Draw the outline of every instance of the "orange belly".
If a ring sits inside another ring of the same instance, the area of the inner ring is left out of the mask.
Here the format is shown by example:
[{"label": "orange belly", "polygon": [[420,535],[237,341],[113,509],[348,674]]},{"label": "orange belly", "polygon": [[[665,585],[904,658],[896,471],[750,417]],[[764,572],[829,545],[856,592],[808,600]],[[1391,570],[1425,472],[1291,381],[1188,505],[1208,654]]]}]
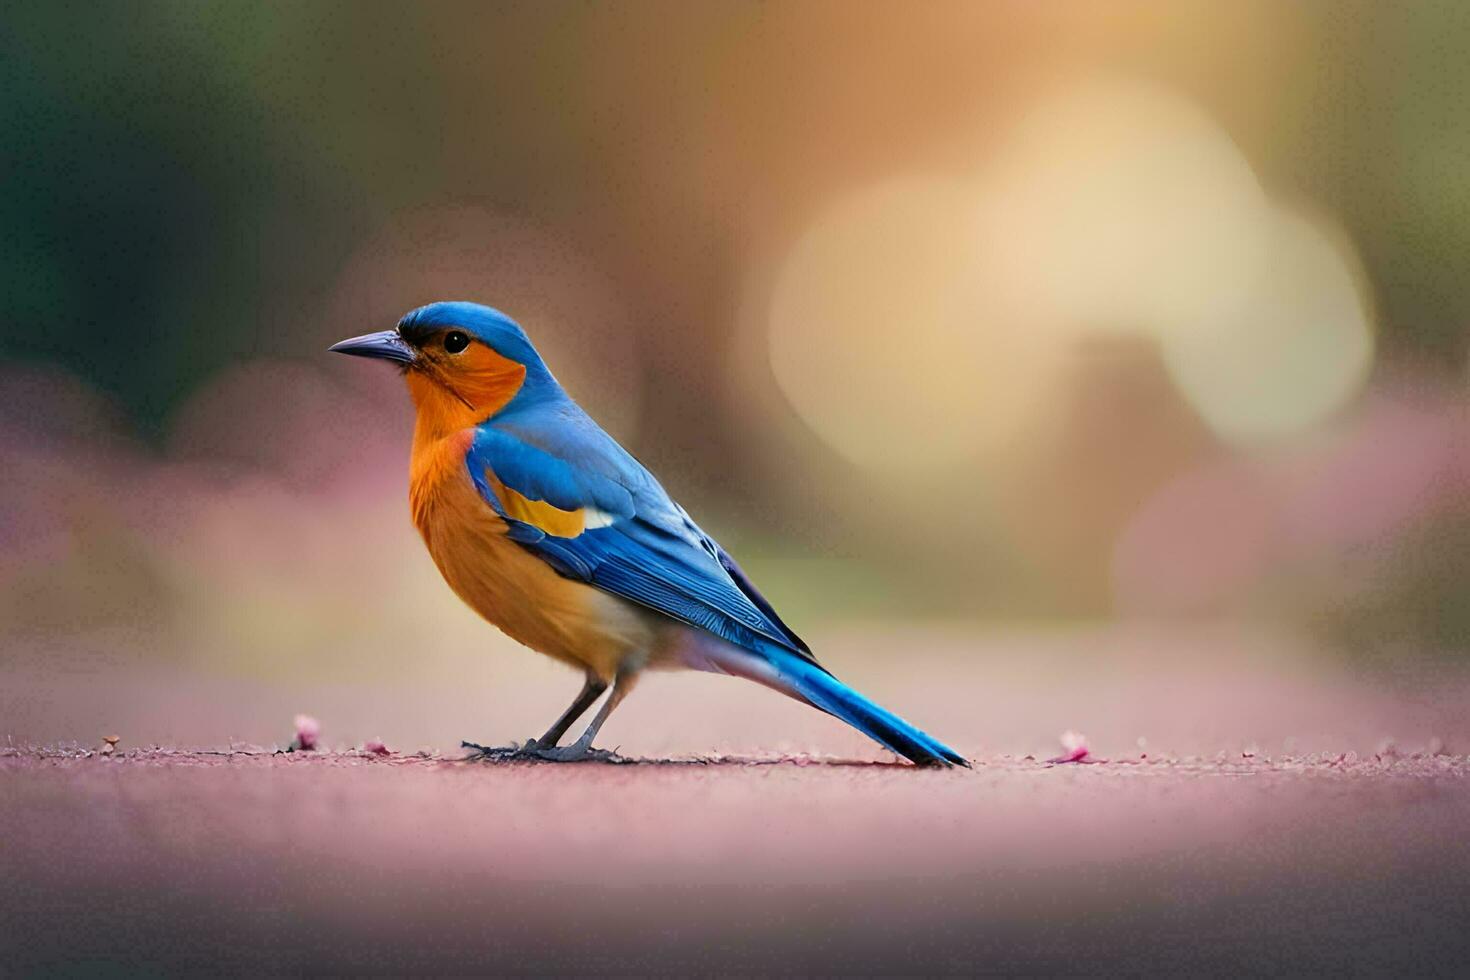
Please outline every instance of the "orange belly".
[{"label": "orange belly", "polygon": [[410,488],[413,519],[443,577],[456,594],[476,612],[521,644],[611,681],[620,666],[641,667],[658,644],[662,627],[658,618],[636,606],[587,585],[560,576],[549,565],[506,536],[507,525],[481,497],[470,478],[463,459],[469,445],[468,433],[460,433],[415,449]]}]

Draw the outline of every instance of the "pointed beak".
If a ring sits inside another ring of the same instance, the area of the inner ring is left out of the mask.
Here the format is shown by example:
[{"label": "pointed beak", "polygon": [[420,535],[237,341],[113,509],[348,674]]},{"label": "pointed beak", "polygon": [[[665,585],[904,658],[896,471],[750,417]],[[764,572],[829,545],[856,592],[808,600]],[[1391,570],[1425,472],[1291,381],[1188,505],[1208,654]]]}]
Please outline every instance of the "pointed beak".
[{"label": "pointed beak", "polygon": [[415,351],[400,337],[396,330],[388,330],[346,339],[331,346],[328,350],[349,355],[387,360],[404,365],[412,365],[416,357]]}]

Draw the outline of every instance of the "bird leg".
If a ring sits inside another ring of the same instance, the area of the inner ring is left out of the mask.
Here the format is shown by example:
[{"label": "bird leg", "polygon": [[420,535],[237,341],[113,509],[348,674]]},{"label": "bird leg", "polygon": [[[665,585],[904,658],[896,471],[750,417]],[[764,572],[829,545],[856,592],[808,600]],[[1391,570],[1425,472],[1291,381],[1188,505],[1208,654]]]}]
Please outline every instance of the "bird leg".
[{"label": "bird leg", "polygon": [[581,691],[571,704],[541,738],[529,740],[522,750],[529,752],[539,749],[554,748],[572,724],[581,717],[607,688],[607,683],[589,671]]},{"label": "bird leg", "polygon": [[591,743],[610,714],[635,685],[638,676],[636,672],[619,670],[615,678],[612,692],[584,733],[573,744],[563,747],[550,746],[531,750],[536,757],[547,760],[564,762],[611,758],[613,753],[592,748]]},{"label": "bird leg", "polygon": [[607,689],[607,684],[594,674],[589,672],[581,690],[572,703],[540,739],[530,739],[522,746],[490,747],[467,741],[461,741],[461,747],[475,750],[479,753],[479,757],[500,760],[531,757],[539,758],[538,751],[555,747],[566,731],[596,700]]}]

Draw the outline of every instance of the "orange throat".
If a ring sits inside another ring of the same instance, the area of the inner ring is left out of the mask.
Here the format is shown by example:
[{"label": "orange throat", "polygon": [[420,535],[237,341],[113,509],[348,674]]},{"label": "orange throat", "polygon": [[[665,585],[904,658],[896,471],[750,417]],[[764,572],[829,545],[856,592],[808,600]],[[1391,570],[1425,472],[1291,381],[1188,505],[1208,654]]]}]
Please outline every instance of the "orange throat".
[{"label": "orange throat", "polygon": [[526,373],[526,368],[476,343],[450,364],[431,362],[407,372],[406,381],[417,411],[410,466],[410,489],[415,521],[423,528],[420,517],[446,479],[463,470],[464,457],[473,441],[473,429],[506,406],[522,388]]},{"label": "orange throat", "polygon": [[420,438],[437,439],[481,423],[506,406],[520,390],[526,378],[526,367],[501,356],[478,342],[451,361],[426,355],[424,365],[409,370],[406,375],[408,389],[417,409],[416,444]]}]

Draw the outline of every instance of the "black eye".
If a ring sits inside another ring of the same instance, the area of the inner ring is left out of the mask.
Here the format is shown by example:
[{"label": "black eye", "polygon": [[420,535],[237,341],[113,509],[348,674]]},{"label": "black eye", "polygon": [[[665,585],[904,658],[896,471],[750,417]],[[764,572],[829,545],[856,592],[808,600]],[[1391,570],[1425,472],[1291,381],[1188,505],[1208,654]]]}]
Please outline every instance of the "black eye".
[{"label": "black eye", "polygon": [[457,354],[466,349],[469,343],[469,337],[463,332],[457,331],[451,331],[444,336],[443,343],[444,348],[448,353]]}]

